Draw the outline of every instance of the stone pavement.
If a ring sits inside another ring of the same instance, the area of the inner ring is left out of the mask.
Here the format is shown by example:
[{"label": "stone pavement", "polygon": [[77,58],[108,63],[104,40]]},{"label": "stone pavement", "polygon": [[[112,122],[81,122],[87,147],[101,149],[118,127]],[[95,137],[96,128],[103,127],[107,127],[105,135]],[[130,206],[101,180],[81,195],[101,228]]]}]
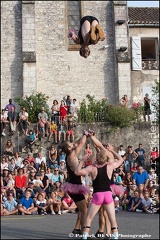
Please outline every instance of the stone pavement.
[{"label": "stone pavement", "polygon": [[[33,216],[19,216],[21,215],[1,217],[1,239],[76,239],[71,233],[73,229],[76,220],[77,214],[72,214],[68,213],[63,215],[51,215],[49,214],[45,216],[31,215]],[[159,239],[159,214],[132,213],[121,211],[116,215],[119,229],[119,239],[152,239]],[[98,216],[97,214],[93,221],[90,234],[95,234],[98,229]],[[80,239],[78,236],[77,239]]]}]

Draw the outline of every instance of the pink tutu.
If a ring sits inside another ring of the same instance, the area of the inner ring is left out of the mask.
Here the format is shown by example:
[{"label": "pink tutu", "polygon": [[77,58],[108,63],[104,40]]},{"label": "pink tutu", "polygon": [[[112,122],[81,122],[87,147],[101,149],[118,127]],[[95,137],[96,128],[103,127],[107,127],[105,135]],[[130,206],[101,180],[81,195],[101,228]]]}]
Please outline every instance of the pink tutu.
[{"label": "pink tutu", "polygon": [[123,193],[124,195],[125,190],[123,186],[121,185],[112,184],[111,186],[110,184],[110,186],[113,196],[117,195],[118,196],[122,195]]},{"label": "pink tutu", "polygon": [[74,184],[66,182],[61,185],[61,190],[65,192],[65,193],[72,194],[83,194],[85,195],[86,193],[90,193],[90,188],[85,186],[85,185],[78,184]]}]

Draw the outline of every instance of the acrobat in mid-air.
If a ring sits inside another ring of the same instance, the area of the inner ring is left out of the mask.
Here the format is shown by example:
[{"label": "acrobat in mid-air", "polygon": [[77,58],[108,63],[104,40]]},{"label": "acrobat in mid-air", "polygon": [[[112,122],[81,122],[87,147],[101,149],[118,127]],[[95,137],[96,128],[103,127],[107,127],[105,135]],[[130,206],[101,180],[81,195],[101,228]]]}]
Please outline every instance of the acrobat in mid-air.
[{"label": "acrobat in mid-air", "polygon": [[105,39],[105,34],[100,25],[99,26],[99,21],[96,17],[90,16],[84,16],[80,21],[80,28],[77,36],[76,32],[73,30],[69,30],[68,34],[68,38],[72,39],[76,44],[80,44],[81,46],[80,51],[80,55],[85,58],[87,58],[90,54],[90,52],[89,45],[93,44],[93,45],[98,43],[98,41],[104,41]]}]

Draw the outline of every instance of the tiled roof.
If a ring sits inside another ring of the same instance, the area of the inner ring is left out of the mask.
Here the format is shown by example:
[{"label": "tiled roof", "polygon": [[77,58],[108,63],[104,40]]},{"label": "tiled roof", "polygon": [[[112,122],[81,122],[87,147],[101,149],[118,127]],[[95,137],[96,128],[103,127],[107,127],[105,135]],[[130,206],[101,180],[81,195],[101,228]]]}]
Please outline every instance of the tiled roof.
[{"label": "tiled roof", "polygon": [[145,7],[144,8],[138,7],[128,7],[128,23],[131,24],[159,24],[159,8]]}]

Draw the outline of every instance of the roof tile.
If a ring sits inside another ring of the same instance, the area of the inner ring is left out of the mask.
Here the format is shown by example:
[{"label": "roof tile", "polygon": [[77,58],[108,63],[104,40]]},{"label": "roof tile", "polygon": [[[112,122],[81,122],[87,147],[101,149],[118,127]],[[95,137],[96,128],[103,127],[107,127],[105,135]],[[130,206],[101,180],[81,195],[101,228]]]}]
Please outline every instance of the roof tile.
[{"label": "roof tile", "polygon": [[145,7],[146,8],[136,7],[128,7],[128,19],[129,17],[128,22],[130,24],[159,24],[159,8]]}]

